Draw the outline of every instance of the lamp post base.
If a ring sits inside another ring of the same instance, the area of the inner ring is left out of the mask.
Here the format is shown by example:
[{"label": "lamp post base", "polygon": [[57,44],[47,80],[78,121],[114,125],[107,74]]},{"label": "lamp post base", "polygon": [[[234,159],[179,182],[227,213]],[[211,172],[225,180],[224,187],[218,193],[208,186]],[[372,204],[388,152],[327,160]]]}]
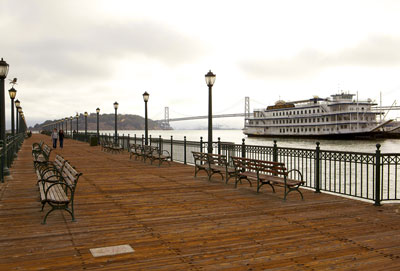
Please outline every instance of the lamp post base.
[{"label": "lamp post base", "polygon": [[11,174],[9,169],[6,165],[4,168],[3,166],[3,176],[9,176]]}]

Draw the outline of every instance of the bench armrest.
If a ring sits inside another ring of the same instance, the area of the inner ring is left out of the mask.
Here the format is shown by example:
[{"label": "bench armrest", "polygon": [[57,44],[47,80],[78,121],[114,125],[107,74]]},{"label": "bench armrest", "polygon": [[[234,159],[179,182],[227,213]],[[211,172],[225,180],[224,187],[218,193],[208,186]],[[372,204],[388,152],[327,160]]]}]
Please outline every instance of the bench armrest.
[{"label": "bench armrest", "polygon": [[302,183],[303,181],[303,176],[301,172],[297,169],[292,169],[288,171],[287,172],[288,176],[291,172],[297,172],[300,176]]}]

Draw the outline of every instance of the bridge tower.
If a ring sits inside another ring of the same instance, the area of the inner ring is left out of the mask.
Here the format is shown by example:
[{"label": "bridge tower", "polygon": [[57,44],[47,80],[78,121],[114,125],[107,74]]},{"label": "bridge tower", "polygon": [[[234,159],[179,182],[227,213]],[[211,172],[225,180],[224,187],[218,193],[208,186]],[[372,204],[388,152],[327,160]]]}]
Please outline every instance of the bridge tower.
[{"label": "bridge tower", "polygon": [[244,107],[245,111],[244,126],[246,126],[247,120],[250,116],[250,100],[248,96],[246,96],[245,99],[245,109]]},{"label": "bridge tower", "polygon": [[162,128],[166,130],[170,129],[169,118],[169,107],[165,107],[164,114],[164,120],[160,123],[162,123]]},{"label": "bridge tower", "polygon": [[164,119],[165,125],[166,123],[169,127],[169,107],[165,107]]}]

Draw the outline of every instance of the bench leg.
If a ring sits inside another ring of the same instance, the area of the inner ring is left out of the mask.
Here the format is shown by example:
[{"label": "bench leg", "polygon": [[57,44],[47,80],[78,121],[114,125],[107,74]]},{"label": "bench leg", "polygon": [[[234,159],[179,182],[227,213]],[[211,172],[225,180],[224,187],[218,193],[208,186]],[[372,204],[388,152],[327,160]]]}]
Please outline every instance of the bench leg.
[{"label": "bench leg", "polygon": [[224,179],[224,177],[222,173],[220,172],[214,172],[210,174],[209,177],[209,181],[211,181],[211,179],[212,175],[216,174],[220,174],[222,178],[223,181]]},{"label": "bench leg", "polygon": [[55,208],[53,208],[48,212],[47,213],[45,216],[43,222],[42,220],[42,224],[46,224],[46,221],[49,214],[55,210],[57,209]]},{"label": "bench leg", "polygon": [[45,203],[46,202],[42,203],[41,211],[40,211],[41,213],[44,209]]},{"label": "bench leg", "polygon": [[266,184],[270,185],[273,191],[274,194],[275,192],[274,186],[270,183],[268,182],[260,182],[262,183],[258,186],[257,190],[257,194],[258,193],[261,187],[265,184]]},{"label": "bench leg", "polygon": [[300,195],[302,200],[304,200],[304,198],[302,192],[297,188],[292,188],[288,187],[288,192],[286,188],[285,189],[285,193],[284,200],[286,200],[288,194],[293,191],[297,191]]}]

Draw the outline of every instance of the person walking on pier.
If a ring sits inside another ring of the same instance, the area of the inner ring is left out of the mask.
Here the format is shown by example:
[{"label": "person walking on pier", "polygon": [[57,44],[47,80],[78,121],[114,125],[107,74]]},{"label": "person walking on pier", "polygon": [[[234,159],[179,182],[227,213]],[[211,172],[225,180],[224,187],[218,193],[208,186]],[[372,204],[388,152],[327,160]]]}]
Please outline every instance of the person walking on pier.
[{"label": "person walking on pier", "polygon": [[55,127],[51,135],[51,136],[53,143],[53,148],[55,149],[57,146],[58,133],[56,128]]},{"label": "person walking on pier", "polygon": [[60,148],[62,149],[63,147],[64,133],[62,129],[59,130],[59,134],[58,137],[59,135],[59,140]]}]

